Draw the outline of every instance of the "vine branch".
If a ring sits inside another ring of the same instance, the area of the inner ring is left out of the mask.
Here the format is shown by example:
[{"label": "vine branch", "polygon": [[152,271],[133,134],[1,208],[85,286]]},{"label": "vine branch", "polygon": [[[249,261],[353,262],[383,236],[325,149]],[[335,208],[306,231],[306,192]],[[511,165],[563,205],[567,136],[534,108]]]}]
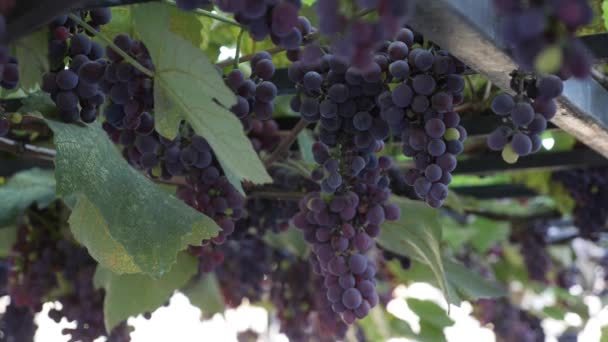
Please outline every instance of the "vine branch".
[{"label": "vine branch", "polygon": [[47,161],[52,161],[56,155],[56,151],[55,150],[37,146],[19,142],[11,139],[5,138],[0,137],[0,151],[3,151],[22,156],[29,158],[39,159]]},{"label": "vine branch", "polygon": [[302,119],[295,125],[292,129],[281,141],[275,150],[271,154],[264,162],[264,167],[268,168],[273,165],[273,163],[280,159],[283,154],[286,153],[291,146],[295,141],[300,132],[301,132],[309,125],[306,121]]}]

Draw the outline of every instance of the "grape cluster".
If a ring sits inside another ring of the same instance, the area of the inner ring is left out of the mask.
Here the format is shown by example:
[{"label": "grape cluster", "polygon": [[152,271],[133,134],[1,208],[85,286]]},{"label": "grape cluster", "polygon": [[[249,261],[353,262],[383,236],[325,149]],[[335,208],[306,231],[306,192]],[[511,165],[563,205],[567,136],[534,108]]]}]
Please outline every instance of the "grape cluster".
[{"label": "grape cluster", "polygon": [[29,307],[19,307],[11,302],[4,313],[0,315],[0,340],[8,342],[33,342],[37,327],[37,326],[34,320],[35,314]]},{"label": "grape cluster", "polygon": [[[357,1],[350,5],[356,9],[362,11],[352,17],[347,16],[341,8],[339,0],[328,0],[316,2],[316,10],[319,20],[319,30],[321,34],[331,37],[334,52],[355,67],[365,70],[372,68],[374,59],[373,54],[382,44],[387,39],[392,39],[405,22],[407,18],[413,11],[414,2],[410,0]],[[358,15],[366,12],[376,10],[379,18],[371,21]]]},{"label": "grape cluster", "polygon": [[[63,262],[56,248],[56,242],[59,238],[59,232],[55,229],[50,229],[44,226],[23,224],[18,227],[17,240],[13,246],[10,260],[11,266],[9,293],[11,297],[11,301],[15,306],[28,308],[36,312],[41,310],[44,299],[50,291],[58,286],[57,280],[54,269],[59,267]],[[36,256],[30,258],[30,255]]]},{"label": "grape cluster", "polygon": [[178,7],[184,10],[192,10],[203,7],[208,7],[212,4],[224,12],[233,14],[236,21],[244,26],[250,34],[251,38],[257,41],[261,41],[270,36],[273,42],[278,45],[290,50],[297,50],[302,43],[305,36],[311,33],[312,28],[307,18],[297,16],[302,4],[301,0],[281,0],[271,1],[249,0],[178,0],[176,3]]},{"label": "grape cluster", "polygon": [[271,273],[273,262],[273,250],[262,241],[262,235],[252,234],[245,233],[243,236],[226,242],[219,249],[225,256],[223,263],[215,269],[215,270],[226,304],[231,307],[238,307],[244,298],[248,298],[251,302],[256,302],[260,301],[264,292],[264,284],[266,276]]},{"label": "grape cluster", "polygon": [[548,223],[543,220],[535,220],[526,224],[521,231],[516,234],[515,238],[520,244],[520,251],[524,258],[524,263],[526,267],[529,279],[544,283],[548,283],[547,275],[552,265],[551,259],[547,247],[547,232],[549,227]]},{"label": "grape cluster", "polygon": [[251,78],[246,78],[241,70],[236,69],[227,74],[225,78],[225,84],[237,95],[237,102],[230,110],[240,119],[246,131],[253,129],[254,119],[265,121],[271,119],[274,111],[274,101],[278,91],[275,85],[270,80],[273,76],[275,72],[275,67],[272,60],[272,56],[268,53],[264,51],[256,54],[251,61],[251,65],[252,73]]},{"label": "grape cluster", "polygon": [[[60,118],[66,122],[75,122],[81,120],[86,123],[90,123],[96,120],[99,108],[105,101],[105,90],[99,85],[103,79],[105,70],[109,62],[103,58],[104,52],[102,45],[90,39],[77,24],[66,15],[55,19],[51,25],[54,39],[50,42],[49,49],[52,71],[44,75],[41,86],[42,90],[50,94],[58,109]],[[81,17],[90,19],[89,23],[95,27],[108,23],[111,19],[111,12],[107,7],[80,13]],[[66,69],[66,55],[69,62]]]},{"label": "grape cluster", "polygon": [[540,135],[547,127],[547,121],[552,119],[556,115],[557,107],[555,100],[563,91],[563,81],[555,75],[547,75],[540,77],[514,72],[512,80],[512,88],[518,94],[514,97],[506,93],[500,94],[493,99],[491,106],[492,112],[501,117],[504,123],[489,134],[487,138],[487,144],[490,149],[496,151],[502,151],[502,158],[509,163],[515,163],[520,156],[525,156],[540,150],[542,143]]},{"label": "grape cluster", "polygon": [[406,174],[406,183],[414,188],[416,194],[431,206],[436,208],[441,206],[447,197],[452,172],[457,166],[456,156],[462,152],[467,133],[464,127],[460,125],[460,115],[454,111],[454,106],[463,102],[464,80],[461,75],[466,68],[463,64],[443,50],[427,50],[413,46],[413,33],[405,27],[399,31],[394,42],[384,46],[380,51],[378,59],[387,71],[387,79],[397,84],[391,90],[387,90],[378,96],[377,101],[381,111],[381,116],[388,124],[393,135],[400,136],[403,144],[402,149],[403,154],[414,159],[415,168],[408,170]]},{"label": "grape cluster", "polygon": [[[30,208],[27,217],[30,221],[19,225],[17,240],[13,246],[9,261],[10,273],[8,286],[12,305],[25,315],[25,309],[32,315],[42,309],[42,304],[48,300],[49,296],[60,288],[58,272],[69,286],[67,291],[63,291],[56,297],[51,297],[61,303],[61,309],[52,309],[48,315],[58,323],[64,316],[69,322],[74,322],[76,327],[63,330],[63,335],[71,335],[70,341],[92,341],[101,336],[107,336],[104,320],[103,310],[104,292],[94,287],[93,279],[97,265],[84,248],[64,237],[63,230],[67,224],[66,208],[55,202],[48,209]],[[124,322],[112,332],[110,341],[129,341],[129,330]],[[28,320],[26,314],[22,324],[27,324]],[[16,322],[14,327],[20,327]]]},{"label": "grape cluster", "polygon": [[[317,286],[323,286],[320,279],[312,272],[310,263],[285,255],[280,258],[281,261],[276,263],[276,267],[271,276],[272,280],[270,292],[270,299],[275,306],[281,325],[281,332],[287,335],[290,340],[299,341],[313,340],[318,341],[334,341],[345,336],[347,327],[332,310],[326,299],[324,294]],[[316,326],[315,330],[310,328],[311,325]]]},{"label": "grape cluster", "polygon": [[[0,43],[0,87],[11,90],[16,88],[19,82],[19,71],[18,62],[16,58],[10,55],[9,47],[4,43]],[[2,0],[0,3],[0,41],[5,41],[7,33],[6,22],[6,15],[10,13],[14,7],[16,3],[14,0]],[[2,132],[4,123],[0,120],[0,136],[3,136]]]},{"label": "grape cluster", "polygon": [[[276,233],[284,232],[288,229],[291,218],[299,211],[297,200],[287,200],[259,197],[252,197],[248,198],[246,207],[247,215],[246,219],[239,221],[238,225],[245,225],[249,228],[255,229],[257,233],[262,236],[269,231]],[[288,169],[278,167],[274,167],[269,170],[269,173],[273,179],[272,188],[277,191],[288,193],[304,193],[317,190],[319,189],[318,184],[299,175]]]},{"label": "grape cluster", "polygon": [[486,324],[491,323],[498,340],[506,342],[541,342],[545,341],[545,335],[539,318],[514,306],[508,299],[482,299],[478,301],[476,310],[482,324]]},{"label": "grape cluster", "polygon": [[563,80],[572,77],[583,78],[589,75],[591,66],[591,57],[581,42],[576,37],[576,31],[581,27],[591,23],[593,12],[588,0],[564,0],[560,1],[544,0],[529,1],[513,0],[494,0],[494,4],[501,21],[501,30],[502,36],[520,67],[527,71],[537,70],[543,72],[557,73]]},{"label": "grape cluster", "polygon": [[49,311],[49,317],[58,323],[64,318],[77,325],[73,328],[66,328],[61,332],[65,335],[70,335],[70,342],[85,341],[93,341],[101,336],[108,336],[108,341],[123,342],[130,342],[130,331],[127,324],[123,322],[113,329],[111,333],[107,335],[104,320],[104,291],[95,288],[93,280],[97,265],[85,249],[67,240],[60,240],[57,244],[59,252],[63,254],[65,261],[61,270],[63,277],[69,284],[72,291],[60,296],[56,299],[61,305],[61,309],[55,308]]},{"label": "grape cluster", "polygon": [[566,170],[553,173],[552,178],[555,181],[562,184],[574,199],[575,205],[573,212],[574,224],[579,230],[580,237],[596,241],[600,238],[600,233],[605,229],[608,218],[608,168],[604,167],[597,167],[595,168]]}]

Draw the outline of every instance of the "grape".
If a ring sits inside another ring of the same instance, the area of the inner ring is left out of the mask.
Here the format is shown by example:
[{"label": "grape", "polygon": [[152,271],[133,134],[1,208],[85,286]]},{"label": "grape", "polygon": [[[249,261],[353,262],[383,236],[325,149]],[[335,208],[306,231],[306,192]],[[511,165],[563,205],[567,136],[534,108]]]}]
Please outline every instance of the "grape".
[{"label": "grape", "polygon": [[515,103],[511,95],[504,93],[495,97],[492,102],[491,107],[492,110],[495,114],[503,116],[509,115],[515,107]]},{"label": "grape", "polygon": [[273,101],[277,94],[277,90],[276,86],[272,83],[267,81],[264,81],[258,85],[257,86],[255,92],[255,96],[257,100],[265,103],[269,103]]},{"label": "grape", "polygon": [[80,55],[78,54],[86,55],[90,53],[92,46],[92,41],[84,34],[80,33],[75,35],[71,38],[69,51],[71,55]]},{"label": "grape", "polygon": [[401,83],[394,88],[392,92],[391,98],[393,103],[401,108],[405,108],[410,105],[411,101],[412,101],[413,93],[410,87],[406,83]]},{"label": "grape", "polygon": [[446,149],[446,145],[443,140],[439,139],[431,139],[428,144],[427,149],[428,153],[433,157],[437,157],[445,153]]},{"label": "grape", "polygon": [[98,83],[102,80],[105,72],[105,66],[97,62],[86,62],[79,68],[78,73],[78,77],[82,80],[88,83],[94,83],[92,84]]},{"label": "grape", "polygon": [[545,117],[540,114],[535,114],[534,118],[531,123],[528,124],[528,129],[531,133],[535,134],[539,134],[543,132],[547,127],[547,122],[545,118]]},{"label": "grape", "polygon": [[389,71],[391,75],[397,79],[404,80],[406,80],[409,76],[410,72],[409,65],[406,61],[401,60],[397,60],[397,61],[392,62],[389,67]]},{"label": "grape", "polygon": [[529,137],[521,132],[517,132],[512,136],[511,146],[513,150],[517,155],[522,156],[528,155],[532,149],[532,143]]},{"label": "grape", "polygon": [[424,198],[430,190],[432,184],[425,178],[420,177],[416,180],[414,184],[414,188],[417,194],[422,198]]},{"label": "grape", "polygon": [[534,118],[534,110],[530,104],[521,102],[517,103],[511,113],[511,117],[515,125],[520,127],[528,125]]},{"label": "grape", "polygon": [[435,182],[439,180],[441,178],[442,174],[442,169],[436,164],[431,164],[426,167],[426,168],[424,173],[429,182]]},{"label": "grape", "polygon": [[[456,141],[460,139],[460,132],[457,128],[451,127],[449,128],[447,128],[445,133],[443,137],[446,141],[450,142],[451,141]],[[444,122],[446,122],[445,118],[444,117]]]},{"label": "grape", "polygon": [[439,93],[434,94],[431,99],[432,107],[434,109],[441,113],[448,112],[452,107],[452,103],[453,99],[451,95],[447,93],[443,92],[439,92]]},{"label": "grape", "polygon": [[309,91],[319,91],[321,87],[323,80],[322,76],[318,73],[314,71],[309,71],[304,75],[303,82],[304,87]]},{"label": "grape", "polygon": [[341,103],[345,103],[348,98],[349,94],[347,86],[343,84],[338,83],[331,86],[328,91],[329,98],[336,103],[340,104]]},{"label": "grape", "polygon": [[358,290],[354,288],[351,288],[347,290],[342,294],[342,304],[346,307],[350,309],[353,309],[358,308],[362,301],[362,297],[361,294]]},{"label": "grape", "polygon": [[254,70],[254,74],[264,80],[268,80],[271,79],[275,72],[275,67],[271,59],[262,59],[253,66],[253,61],[252,64]]},{"label": "grape", "polygon": [[68,110],[73,108],[77,108],[78,102],[78,98],[76,94],[74,92],[70,91],[59,92],[56,99],[56,103],[58,108],[64,110]]},{"label": "grape", "polygon": [[555,101],[550,100],[548,101],[544,101],[538,100],[533,102],[533,107],[535,111],[535,112],[540,114],[544,116],[546,120],[551,120],[555,115],[557,111],[557,107]]},{"label": "grape", "polygon": [[445,154],[437,158],[436,162],[444,172],[452,172],[456,167],[457,163],[456,158],[452,155],[448,153]]},{"label": "grape", "polygon": [[425,96],[424,96],[419,95],[415,96],[412,102],[411,107],[412,110],[417,113],[422,113],[426,111],[429,107],[430,104],[428,98]]},{"label": "grape", "polygon": [[433,54],[431,52],[424,50],[423,50],[416,54],[416,55],[414,59],[414,64],[416,68],[422,71],[426,71],[428,70],[433,66],[434,58]]},{"label": "grape", "polygon": [[108,8],[95,8],[97,9],[92,9],[89,13],[91,17],[92,22],[96,25],[104,25],[108,24],[111,20],[112,16],[112,11]]},{"label": "grape", "polygon": [[75,89],[78,83],[78,75],[72,71],[68,69],[67,70],[63,70],[59,72],[56,76],[56,81],[59,88],[63,90],[70,90]]},{"label": "grape", "polygon": [[367,112],[359,112],[354,116],[353,120],[353,124],[358,130],[362,131],[366,131],[370,129],[372,125],[373,119],[373,117]]},{"label": "grape", "polygon": [[493,131],[488,135],[487,142],[488,146],[491,150],[498,151],[502,150],[508,142],[508,138],[511,133],[511,129],[506,126],[500,126]]},{"label": "grape", "polygon": [[320,103],[319,108],[319,112],[322,117],[327,118],[331,118],[336,117],[336,116],[338,112],[338,105],[332,101],[328,99],[325,99]]},{"label": "grape", "polygon": [[563,90],[563,84],[562,80],[558,77],[554,75],[547,75],[539,79],[537,83],[537,88],[539,93],[539,97],[545,100],[549,100],[560,96]]},{"label": "grape", "polygon": [[414,77],[412,83],[413,88],[416,93],[422,95],[431,95],[435,89],[436,85],[435,79],[431,75],[421,74]]},{"label": "grape", "polygon": [[448,189],[446,185],[441,183],[434,183],[431,188],[430,193],[429,191],[429,196],[435,200],[439,201],[443,201],[447,199],[448,193]]},{"label": "grape", "polygon": [[446,129],[445,125],[442,120],[434,118],[426,122],[425,127],[425,132],[431,137],[437,139],[441,138],[445,133]]}]

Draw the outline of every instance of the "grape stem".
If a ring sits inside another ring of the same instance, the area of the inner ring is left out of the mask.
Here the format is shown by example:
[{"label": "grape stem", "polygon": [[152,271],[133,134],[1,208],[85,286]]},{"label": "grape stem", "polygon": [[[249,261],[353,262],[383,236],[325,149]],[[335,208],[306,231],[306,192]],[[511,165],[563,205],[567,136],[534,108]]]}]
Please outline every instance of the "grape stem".
[{"label": "grape stem", "polygon": [[[235,21],[223,16],[213,12],[201,9],[196,9],[192,11],[192,12],[197,14],[201,16],[207,17],[236,27],[244,28],[244,26]],[[175,1],[171,0],[163,0],[163,2],[164,2],[171,5],[176,6],[176,5]]]},{"label": "grape stem", "polygon": [[240,56],[240,52],[242,44],[242,40],[244,35],[246,31],[244,28],[241,28],[241,29],[238,36],[237,41],[236,49],[235,53],[234,66],[235,69],[238,69],[240,61],[239,60]]},{"label": "grape stem", "polygon": [[[319,37],[318,32],[313,32],[305,37],[303,40],[303,46],[315,40]],[[229,59],[216,63],[216,66],[223,68],[227,67],[233,64],[234,61],[231,59]],[[270,49],[266,50],[270,55],[274,55],[284,51],[287,49],[280,47],[275,47]],[[239,63],[250,61],[257,53],[252,54],[246,55],[240,58]]]},{"label": "grape stem", "polygon": [[284,138],[283,138],[278,146],[264,162],[264,167],[268,168],[274,164],[281,156],[287,152],[299,134],[301,132],[309,125],[305,120],[301,119],[300,120]]},{"label": "grape stem", "polygon": [[268,199],[287,200],[298,201],[306,195],[301,192],[282,192],[276,191],[278,192],[272,191],[254,191],[247,195],[248,200],[249,199],[261,198],[262,199]]},{"label": "grape stem", "polygon": [[68,14],[70,19],[71,19],[90,33],[98,37],[102,40],[130,64],[137,69],[146,75],[153,78],[155,73],[142,65],[138,62],[126,52],[119,48],[113,41],[103,34],[95,29],[84,21],[78,16],[72,13]]}]

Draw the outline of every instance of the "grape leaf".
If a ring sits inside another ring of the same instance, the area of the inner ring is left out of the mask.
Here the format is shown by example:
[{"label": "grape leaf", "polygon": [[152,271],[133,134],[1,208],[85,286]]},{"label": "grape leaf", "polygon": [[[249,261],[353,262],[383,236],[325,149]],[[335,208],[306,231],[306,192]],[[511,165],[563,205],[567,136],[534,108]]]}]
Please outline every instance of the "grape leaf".
[{"label": "grape leaf", "polygon": [[158,132],[169,138],[176,137],[180,121],[185,120],[190,123],[196,132],[207,139],[223,168],[234,175],[232,182],[247,180],[253,183],[267,183],[272,181],[265,169],[249,140],[244,133],[240,121],[228,110],[236,101],[236,97],[224,84],[223,80],[200,49],[194,46],[190,42],[166,29],[169,17],[166,7],[156,3],[135,6],[133,15],[136,27],[152,56],[155,66],[155,115]]},{"label": "grape leaf", "polygon": [[41,76],[49,71],[48,53],[49,33],[48,29],[41,29],[15,42],[15,56],[19,62],[20,87],[28,92],[35,90],[38,86],[41,80]]},{"label": "grape leaf", "polygon": [[422,202],[409,200],[398,196],[392,196],[391,200],[401,208],[401,219],[398,221],[384,223],[378,241],[381,246],[395,253],[416,259],[428,265],[433,273],[444,295],[449,299],[448,286],[445,272],[443,265],[441,249],[440,244],[442,237],[440,224],[438,218],[438,211],[430,207]]},{"label": "grape leaf", "polygon": [[225,308],[225,304],[220,290],[218,281],[214,273],[208,273],[201,278],[194,281],[181,290],[189,299],[190,303],[202,310],[203,317],[210,317],[217,313],[223,312]]},{"label": "grape leaf", "polygon": [[316,165],[312,151],[312,146],[314,142],[312,135],[310,130],[305,129],[298,135],[297,139],[300,152],[303,161],[307,163],[307,165]]},{"label": "grape leaf", "polygon": [[[120,265],[106,261],[127,260],[123,256],[114,258],[107,256],[97,261],[116,272],[135,270],[134,265],[142,272],[154,276],[160,276],[169,270],[176,259],[177,253],[189,244],[198,243],[203,239],[212,237],[220,230],[214,221],[178,200],[155,185],[134,169],[126,162],[97,123],[85,127],[46,120],[55,134],[55,144],[57,149],[55,177],[57,181],[57,194],[63,196],[74,194],[84,196],[90,203],[76,204],[73,222],[79,222],[85,226],[76,228],[82,242],[93,254],[99,256],[99,247],[93,246],[103,234],[109,234],[102,241],[106,242],[112,240],[122,247],[133,262]],[[97,210],[89,210],[92,206]]]},{"label": "grape leaf", "polygon": [[45,171],[36,168],[20,172],[10,178],[6,184],[0,187],[0,226],[9,225],[20,212],[34,203],[37,203],[38,207],[46,207],[49,203],[55,199],[55,180],[51,171]]},{"label": "grape leaf", "polygon": [[107,331],[111,331],[116,325],[132,316],[152,311],[165,303],[175,291],[183,286],[198,272],[198,260],[186,252],[182,252],[178,255],[176,264],[165,275],[157,279],[141,274],[116,274],[105,268],[98,266],[94,279],[95,287],[105,289],[104,308],[104,319]]},{"label": "grape leaf", "polygon": [[393,338],[405,337],[409,339],[415,340],[416,335],[412,330],[408,322],[402,320],[387,311],[381,306],[377,306],[372,309],[367,317],[358,321],[358,325],[364,330],[367,340],[372,341],[387,341]]},{"label": "grape leaf", "polygon": [[446,327],[453,325],[454,321],[447,315],[445,310],[437,304],[429,300],[423,300],[415,298],[407,298],[406,301],[410,309],[420,317],[421,321],[425,321],[431,325],[441,330]]},{"label": "grape leaf", "polygon": [[470,270],[460,263],[456,262],[452,260],[444,259],[444,266],[446,271],[448,282],[461,293],[472,299],[489,298],[501,297],[506,295],[506,291],[496,283],[490,281]]}]

